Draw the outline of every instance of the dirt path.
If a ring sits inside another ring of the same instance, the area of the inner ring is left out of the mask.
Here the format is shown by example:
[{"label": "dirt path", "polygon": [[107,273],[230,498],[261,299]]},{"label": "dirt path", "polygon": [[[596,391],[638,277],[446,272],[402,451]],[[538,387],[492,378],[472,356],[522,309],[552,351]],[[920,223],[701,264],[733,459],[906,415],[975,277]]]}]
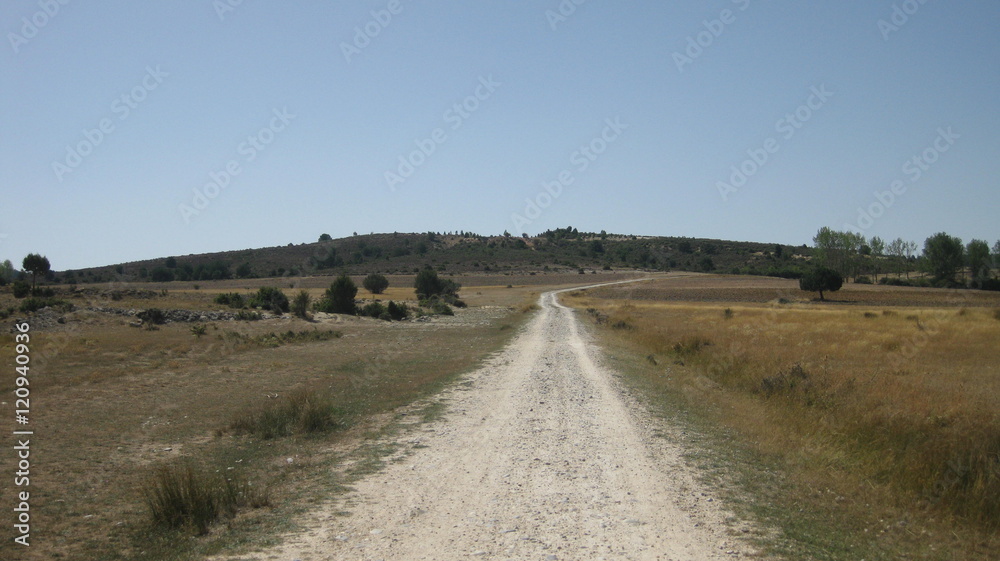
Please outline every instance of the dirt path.
[{"label": "dirt path", "polygon": [[276,549],[246,558],[285,560],[404,560],[501,559],[534,560],[646,559],[679,560],[728,559],[746,554],[748,548],[728,536],[720,507],[695,482],[690,469],[679,459],[680,449],[672,440],[650,436],[651,421],[623,396],[572,312],[558,303],[554,292],[541,295],[541,309],[523,332],[488,364],[444,394],[449,407],[443,419],[402,437],[421,444],[405,457],[355,484],[355,491],[314,514],[306,524],[313,529],[289,538]]}]

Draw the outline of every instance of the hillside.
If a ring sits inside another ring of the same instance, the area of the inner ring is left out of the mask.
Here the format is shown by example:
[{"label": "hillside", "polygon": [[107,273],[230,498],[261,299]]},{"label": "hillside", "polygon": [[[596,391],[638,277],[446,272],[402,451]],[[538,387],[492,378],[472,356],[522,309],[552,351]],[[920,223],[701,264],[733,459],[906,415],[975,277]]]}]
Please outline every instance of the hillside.
[{"label": "hillside", "polygon": [[579,232],[573,227],[548,231],[535,237],[485,236],[469,233],[396,233],[360,235],[311,243],[195,255],[175,256],[56,273],[54,281],[80,283],[111,282],[215,280],[233,278],[264,278],[309,275],[332,275],[345,271],[355,275],[376,272],[387,274],[406,274],[430,266],[445,274],[528,274],[532,272],[624,269],[662,271],[674,270],[795,276],[812,253],[812,248],[760,243],[673,237],[651,237]]}]

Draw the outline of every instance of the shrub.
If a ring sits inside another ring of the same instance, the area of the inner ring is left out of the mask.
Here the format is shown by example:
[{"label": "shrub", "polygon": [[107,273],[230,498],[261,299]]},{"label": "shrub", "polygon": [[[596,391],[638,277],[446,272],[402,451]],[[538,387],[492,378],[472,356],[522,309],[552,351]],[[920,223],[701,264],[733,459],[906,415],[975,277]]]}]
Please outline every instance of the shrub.
[{"label": "shrub", "polygon": [[52,298],[43,298],[31,297],[23,301],[19,308],[20,312],[28,313],[34,312],[43,308],[51,307],[63,312],[73,311],[74,305],[66,301]]},{"label": "shrub", "polygon": [[865,276],[861,275],[863,276],[858,276],[855,280],[855,284],[866,284],[870,285],[873,284],[872,279],[867,276]]},{"label": "shrub", "polygon": [[17,280],[13,282],[12,287],[13,294],[15,298],[25,298],[30,294],[31,290],[31,284],[23,280]]},{"label": "shrub", "polygon": [[457,297],[457,294],[460,289],[460,285],[449,279],[440,279],[436,271],[426,268],[419,272],[415,280],[414,286],[419,299],[427,299],[433,296],[450,296]]},{"label": "shrub", "polygon": [[364,306],[362,310],[362,315],[374,318],[378,318],[384,314],[387,314],[387,309],[379,302],[372,302]]},{"label": "shrub", "polygon": [[242,507],[260,508],[269,504],[269,498],[266,489],[255,487],[240,478],[219,473],[198,472],[189,464],[164,466],[155,470],[144,490],[144,498],[153,524],[170,529],[188,528],[199,534],[207,533],[210,525],[220,518],[233,516]]},{"label": "shrub", "polygon": [[364,279],[363,284],[364,288],[373,294],[382,294],[389,285],[389,282],[384,275],[374,273],[369,275]]},{"label": "shrub", "polygon": [[442,301],[438,300],[434,300],[431,304],[431,309],[435,314],[453,316],[454,312],[448,304]]},{"label": "shrub", "polygon": [[252,307],[271,311],[275,313],[281,314],[289,311],[290,307],[288,299],[280,289],[273,287],[269,287],[265,286],[260,288],[256,294],[250,299],[249,304]]},{"label": "shrub", "polygon": [[326,291],[324,299],[317,304],[317,310],[329,313],[352,314],[356,314],[356,306],[354,300],[357,293],[357,288],[353,281],[346,274],[342,274],[336,279]]},{"label": "shrub", "polygon": [[243,296],[238,293],[221,293],[216,296],[214,300],[215,303],[228,306],[234,308],[243,308],[246,303]]},{"label": "shrub", "polygon": [[190,327],[191,334],[199,338],[205,335],[207,331],[206,325],[194,325]]},{"label": "shrub", "polygon": [[308,311],[311,298],[307,291],[301,289],[300,294],[296,295],[291,305],[291,312],[298,317],[305,319],[308,319]]},{"label": "shrub", "polygon": [[157,325],[166,323],[166,317],[163,311],[157,308],[149,308],[137,314],[137,317],[143,321],[143,323],[151,325]]},{"label": "shrub", "polygon": [[397,321],[405,319],[409,316],[409,311],[405,303],[396,304],[392,300],[388,304],[386,311],[392,319]]},{"label": "shrub", "polygon": [[260,312],[240,309],[236,314],[236,319],[243,321],[254,321],[262,319]]}]

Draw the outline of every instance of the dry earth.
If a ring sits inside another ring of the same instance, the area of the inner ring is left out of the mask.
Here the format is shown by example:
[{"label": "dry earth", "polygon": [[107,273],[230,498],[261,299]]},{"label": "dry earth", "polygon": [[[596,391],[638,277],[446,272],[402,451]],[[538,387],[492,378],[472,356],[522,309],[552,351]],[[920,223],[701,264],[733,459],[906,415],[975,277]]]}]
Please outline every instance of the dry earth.
[{"label": "dry earth", "polygon": [[304,530],[286,537],[276,549],[238,557],[261,560],[426,560],[478,559],[557,560],[625,559],[696,560],[725,559],[752,554],[750,546],[733,537],[722,506],[696,480],[696,473],[682,461],[679,433],[663,438],[661,421],[654,421],[620,389],[613,374],[571,311],[557,302],[556,292],[542,294],[541,309],[510,345],[441,396],[449,408],[442,418],[395,436],[407,450],[382,470],[357,482],[351,492],[330,502],[301,521]]}]

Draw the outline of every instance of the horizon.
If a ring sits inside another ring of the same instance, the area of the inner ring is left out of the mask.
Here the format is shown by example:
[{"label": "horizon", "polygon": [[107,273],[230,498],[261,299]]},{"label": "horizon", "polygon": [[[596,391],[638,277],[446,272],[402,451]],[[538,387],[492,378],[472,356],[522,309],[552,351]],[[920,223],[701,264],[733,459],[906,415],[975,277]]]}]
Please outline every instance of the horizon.
[{"label": "horizon", "polygon": [[997,108],[1000,4],[979,0],[961,4],[851,0],[833,5],[728,0],[623,6],[578,0],[551,0],[523,6],[491,1],[472,5],[426,5],[400,0],[282,5],[224,0],[187,5],[134,5],[120,0],[94,5],[45,1],[2,5],[0,15],[7,38],[0,62],[6,81],[0,182],[7,201],[0,216],[0,257],[19,265],[27,253],[45,254],[59,271],[177,256],[310,243],[324,233],[340,239],[354,232],[507,231],[516,236],[572,225],[585,231],[809,246],[821,227],[920,243],[937,232],[993,245],[1000,236],[993,214],[1000,205],[995,156],[1000,150],[1000,112]]}]

